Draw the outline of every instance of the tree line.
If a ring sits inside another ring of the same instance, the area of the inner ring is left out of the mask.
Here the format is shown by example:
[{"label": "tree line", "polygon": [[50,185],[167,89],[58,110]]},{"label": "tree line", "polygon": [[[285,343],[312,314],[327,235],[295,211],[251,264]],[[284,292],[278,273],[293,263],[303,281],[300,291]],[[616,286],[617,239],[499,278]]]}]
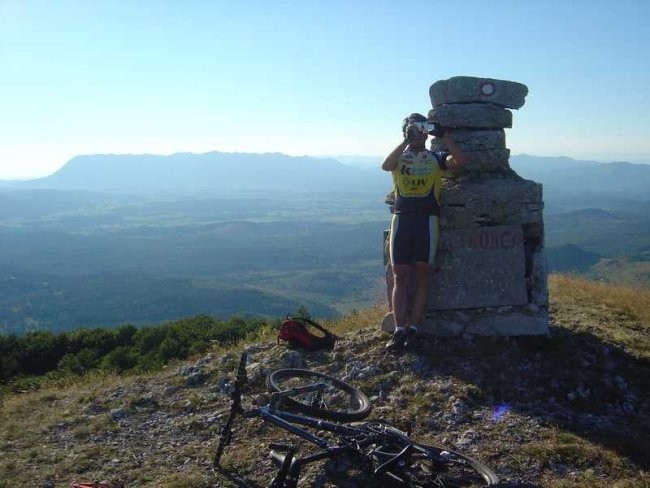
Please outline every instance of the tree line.
[{"label": "tree line", "polygon": [[32,332],[21,336],[13,335],[0,335],[0,383],[6,383],[17,378],[44,375],[56,372],[66,374],[82,374],[91,370],[103,370],[117,372],[133,371],[142,372],[159,369],[173,359],[182,359],[196,353],[204,352],[213,344],[235,342],[265,327],[279,328],[280,320],[271,321],[258,318],[245,318],[235,317],[225,320],[217,320],[205,315],[183,319],[158,325],[139,328],[129,324],[110,329],[96,328],[57,333],[46,331]]}]

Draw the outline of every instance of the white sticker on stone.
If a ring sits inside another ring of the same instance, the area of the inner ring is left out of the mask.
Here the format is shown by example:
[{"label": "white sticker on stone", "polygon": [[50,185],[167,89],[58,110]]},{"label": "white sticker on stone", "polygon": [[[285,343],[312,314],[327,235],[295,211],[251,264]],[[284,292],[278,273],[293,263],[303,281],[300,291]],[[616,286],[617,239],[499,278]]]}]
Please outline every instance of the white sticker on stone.
[{"label": "white sticker on stone", "polygon": [[495,89],[494,84],[490,82],[486,82],[481,85],[481,93],[486,96],[490,96],[494,93]]}]

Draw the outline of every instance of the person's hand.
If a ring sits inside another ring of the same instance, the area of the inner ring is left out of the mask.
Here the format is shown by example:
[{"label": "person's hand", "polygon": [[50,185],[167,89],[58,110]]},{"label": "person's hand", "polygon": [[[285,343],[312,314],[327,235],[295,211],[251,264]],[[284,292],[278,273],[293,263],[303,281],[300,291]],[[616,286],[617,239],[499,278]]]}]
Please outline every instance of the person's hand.
[{"label": "person's hand", "polygon": [[442,138],[446,132],[446,128],[441,125],[441,124],[437,122],[433,122],[433,129],[429,131],[429,134],[437,138]]},{"label": "person's hand", "polygon": [[411,143],[415,138],[418,130],[415,125],[409,125],[408,127],[407,125],[405,139],[407,143]]}]

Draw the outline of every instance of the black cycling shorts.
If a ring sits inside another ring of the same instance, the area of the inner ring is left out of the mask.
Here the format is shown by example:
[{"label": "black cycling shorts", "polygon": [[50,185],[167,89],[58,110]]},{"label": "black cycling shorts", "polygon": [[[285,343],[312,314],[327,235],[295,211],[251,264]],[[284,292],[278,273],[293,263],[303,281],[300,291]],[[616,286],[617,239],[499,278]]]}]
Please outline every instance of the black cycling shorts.
[{"label": "black cycling shorts", "polygon": [[391,226],[390,247],[391,264],[396,265],[405,264],[410,265],[419,262],[434,264],[438,241],[439,232],[438,225],[438,216],[432,215],[403,213],[393,215]]}]

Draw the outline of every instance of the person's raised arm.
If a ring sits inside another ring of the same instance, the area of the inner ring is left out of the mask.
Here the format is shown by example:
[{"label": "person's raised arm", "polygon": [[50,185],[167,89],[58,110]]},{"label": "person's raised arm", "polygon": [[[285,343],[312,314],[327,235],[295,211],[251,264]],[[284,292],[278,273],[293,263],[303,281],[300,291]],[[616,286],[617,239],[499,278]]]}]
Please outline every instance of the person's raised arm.
[{"label": "person's raised arm", "polygon": [[405,139],[390,153],[382,163],[381,168],[386,171],[392,171],[397,165],[401,156],[405,149],[408,143]]}]

